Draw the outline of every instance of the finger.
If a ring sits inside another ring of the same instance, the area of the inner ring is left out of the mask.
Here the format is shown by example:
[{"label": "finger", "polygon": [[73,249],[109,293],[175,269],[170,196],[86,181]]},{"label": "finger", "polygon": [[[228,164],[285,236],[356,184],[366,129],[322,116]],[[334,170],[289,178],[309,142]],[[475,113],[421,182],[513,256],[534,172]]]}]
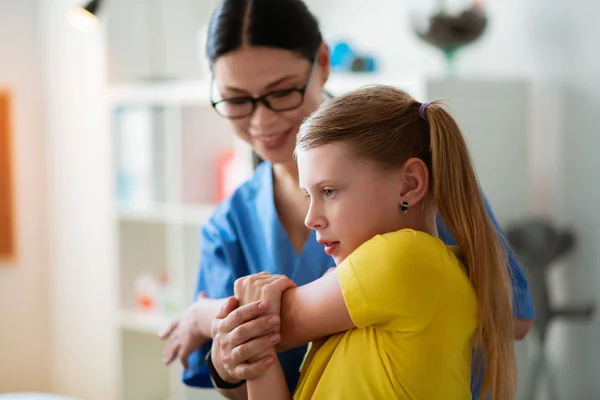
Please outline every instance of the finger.
[{"label": "finger", "polygon": [[229,297],[219,312],[217,313],[216,318],[219,319],[223,319],[227,317],[231,312],[237,308],[238,302],[236,298],[234,297]]},{"label": "finger", "polygon": [[240,380],[244,379],[249,380],[256,379],[269,369],[274,363],[274,358],[271,356],[267,356],[259,360],[251,363],[244,363],[237,366],[236,367],[232,376],[234,378]]},{"label": "finger", "polygon": [[258,301],[244,305],[234,310],[225,317],[219,327],[219,332],[224,333],[228,333],[242,324],[248,321],[255,319],[263,314],[267,311],[269,306],[268,301]]},{"label": "finger", "polygon": [[271,283],[271,285],[272,285],[282,292],[288,289],[297,287],[297,285],[290,279],[284,276],[282,276],[282,277],[278,279]]},{"label": "finger", "polygon": [[223,356],[223,365],[229,370],[235,370],[237,365],[246,363],[250,360],[259,356],[270,349],[281,341],[281,335],[277,334],[269,334],[240,345],[236,347],[228,354]]},{"label": "finger", "polygon": [[187,370],[189,366],[188,364],[188,360],[187,359],[189,355],[190,354],[186,351],[181,347],[180,346],[178,353],[177,352],[177,357],[180,361],[184,369]]},{"label": "finger", "polygon": [[187,370],[188,359],[190,355],[204,346],[209,340],[209,338],[203,337],[199,339],[197,338],[192,341],[185,341],[181,346],[178,353],[178,357]]},{"label": "finger", "polygon": [[177,328],[179,321],[177,320],[178,321],[171,322],[167,329],[165,330],[161,333],[159,333],[159,336],[160,340],[165,340],[169,338],[169,337],[176,328]]},{"label": "finger", "polygon": [[170,364],[174,361],[178,354],[179,346],[180,348],[179,344],[171,344],[163,353],[163,362],[166,366]]},{"label": "finger", "polygon": [[230,336],[230,346],[233,348],[249,341],[273,332],[279,327],[280,320],[279,316],[274,315],[270,316],[264,316],[247,322],[232,330]]}]

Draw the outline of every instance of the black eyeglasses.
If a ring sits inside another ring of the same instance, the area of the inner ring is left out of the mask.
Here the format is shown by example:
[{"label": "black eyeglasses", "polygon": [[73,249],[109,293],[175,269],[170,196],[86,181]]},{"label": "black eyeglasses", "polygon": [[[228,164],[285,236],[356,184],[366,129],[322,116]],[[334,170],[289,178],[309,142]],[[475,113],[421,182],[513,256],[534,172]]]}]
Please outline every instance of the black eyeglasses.
[{"label": "black eyeglasses", "polygon": [[211,84],[210,93],[211,103],[216,112],[223,117],[231,119],[238,119],[247,117],[253,114],[258,104],[261,103],[272,111],[278,112],[289,111],[300,107],[303,103],[305,93],[310,82],[317,63],[317,57],[314,59],[307,80],[303,86],[298,88],[292,88],[274,91],[263,95],[259,97],[253,97],[249,96],[228,98],[217,101],[212,101],[212,93],[213,85]]}]

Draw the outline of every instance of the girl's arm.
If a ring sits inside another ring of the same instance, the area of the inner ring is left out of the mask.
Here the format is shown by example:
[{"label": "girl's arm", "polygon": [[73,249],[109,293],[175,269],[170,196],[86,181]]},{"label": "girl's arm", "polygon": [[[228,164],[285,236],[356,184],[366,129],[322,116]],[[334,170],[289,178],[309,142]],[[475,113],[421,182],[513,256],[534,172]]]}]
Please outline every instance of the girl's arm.
[{"label": "girl's arm", "polygon": [[393,320],[399,325],[414,326],[425,323],[427,317],[436,306],[441,288],[448,284],[439,270],[442,253],[438,244],[426,234],[407,230],[383,235],[378,235],[363,244],[345,259],[336,269],[313,282],[301,287],[288,289],[283,294],[281,304],[281,340],[276,349],[281,351],[299,346],[314,340],[357,327],[360,328],[388,323]]},{"label": "girl's arm", "polygon": [[289,391],[286,379],[274,348],[266,354],[271,357],[274,361],[273,365],[264,373],[257,378],[252,380],[248,380],[246,384],[248,395],[248,400],[261,400],[265,399],[276,400],[292,400],[292,397]]},{"label": "girl's arm", "polygon": [[[234,285],[234,293],[240,305],[249,304],[253,302],[267,300],[269,307],[266,315],[279,315],[282,293],[291,288],[297,286],[288,278],[281,275],[272,275],[264,272],[238,279]],[[248,396],[248,400],[261,400],[265,399],[280,400],[290,400],[292,399],[283,370],[279,362],[274,345],[264,353],[254,358],[256,360],[266,358],[271,365],[265,372],[255,378],[247,380],[246,385]]]},{"label": "girl's arm", "polygon": [[335,270],[312,282],[303,286],[286,290],[283,294],[281,302],[281,341],[277,346],[277,351],[282,351],[299,346],[329,335],[351,329],[355,327],[344,299],[340,285],[337,272]]}]

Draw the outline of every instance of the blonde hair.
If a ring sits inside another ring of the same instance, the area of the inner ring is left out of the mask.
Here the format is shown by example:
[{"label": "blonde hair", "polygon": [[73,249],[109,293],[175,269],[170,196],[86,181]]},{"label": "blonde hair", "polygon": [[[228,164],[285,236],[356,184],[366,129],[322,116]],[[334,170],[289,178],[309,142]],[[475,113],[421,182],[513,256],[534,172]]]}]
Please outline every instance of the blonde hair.
[{"label": "blonde hair", "polygon": [[337,142],[344,142],[355,155],[378,163],[384,168],[400,168],[409,158],[420,157],[430,170],[430,197],[460,246],[467,272],[478,299],[479,317],[475,340],[474,370],[480,373],[485,363],[481,393],[484,397],[489,391],[492,399],[503,400],[515,398],[516,392],[516,364],[514,343],[511,287],[506,254],[500,237],[488,215],[466,142],[457,124],[440,102],[433,102],[424,111],[424,118],[420,118],[420,103],[401,90],[390,86],[378,85],[359,89],[326,102],[302,124],[298,134],[296,150],[305,150]]}]

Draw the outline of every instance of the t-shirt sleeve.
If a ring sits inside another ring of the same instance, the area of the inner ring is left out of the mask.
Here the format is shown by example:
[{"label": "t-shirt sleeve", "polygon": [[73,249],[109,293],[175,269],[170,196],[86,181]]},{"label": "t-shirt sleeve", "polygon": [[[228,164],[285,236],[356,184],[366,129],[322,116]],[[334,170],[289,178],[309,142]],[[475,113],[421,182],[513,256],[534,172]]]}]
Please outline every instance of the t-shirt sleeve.
[{"label": "t-shirt sleeve", "polygon": [[[210,221],[201,230],[201,254],[196,293],[196,298],[200,292],[205,292],[209,298],[217,299],[232,296],[234,281],[248,272],[243,268],[247,264],[240,258],[242,257],[238,242],[229,227]],[[182,380],[187,385],[195,387],[203,387],[208,388],[212,387],[209,371],[204,360],[205,356],[211,347],[213,341],[209,341],[202,347],[188,357],[189,368],[183,372]]]},{"label": "t-shirt sleeve", "polygon": [[418,329],[428,321],[437,304],[441,287],[444,283],[444,276],[440,273],[441,251],[432,238],[425,237],[413,231],[401,231],[384,235],[379,235],[366,242],[346,258],[336,269],[345,302],[354,324],[359,328],[370,326],[383,326],[393,320],[401,323],[404,329]]}]

